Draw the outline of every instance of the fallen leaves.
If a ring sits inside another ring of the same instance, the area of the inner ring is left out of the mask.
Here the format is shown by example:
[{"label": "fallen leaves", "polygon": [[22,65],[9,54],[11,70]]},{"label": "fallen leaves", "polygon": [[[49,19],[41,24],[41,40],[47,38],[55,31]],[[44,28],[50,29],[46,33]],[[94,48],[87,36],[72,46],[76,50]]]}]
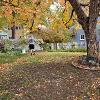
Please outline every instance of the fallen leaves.
[{"label": "fallen leaves", "polygon": [[[5,97],[9,100],[13,99],[30,100],[73,100],[99,100],[99,93],[100,79],[100,75],[99,71],[94,72],[86,70],[76,68],[72,66],[71,67],[70,61],[71,63],[71,56],[69,57],[68,55],[64,54],[60,55],[62,54],[40,53],[37,54],[31,57],[30,55],[25,57],[18,58],[15,63],[17,64],[13,66],[12,66],[10,70],[6,72],[7,71],[5,71],[1,73],[0,71],[0,97]],[[7,93],[10,95],[6,95]],[[28,62],[32,61],[31,62],[31,63]],[[10,96],[10,99],[8,99],[9,98]]]}]

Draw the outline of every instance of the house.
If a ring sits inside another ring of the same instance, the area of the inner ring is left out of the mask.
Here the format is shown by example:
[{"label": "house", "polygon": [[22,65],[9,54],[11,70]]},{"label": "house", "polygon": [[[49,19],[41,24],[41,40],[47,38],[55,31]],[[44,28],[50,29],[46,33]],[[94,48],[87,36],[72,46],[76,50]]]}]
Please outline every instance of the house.
[{"label": "house", "polygon": [[0,40],[5,39],[9,39],[7,32],[7,31],[0,30]]}]

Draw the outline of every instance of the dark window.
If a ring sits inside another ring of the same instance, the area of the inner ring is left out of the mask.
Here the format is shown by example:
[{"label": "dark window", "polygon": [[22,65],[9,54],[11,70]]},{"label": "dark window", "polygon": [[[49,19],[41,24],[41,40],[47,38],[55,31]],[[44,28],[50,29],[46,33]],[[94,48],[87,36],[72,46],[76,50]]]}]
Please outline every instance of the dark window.
[{"label": "dark window", "polygon": [[11,30],[11,28],[8,28],[8,30]]},{"label": "dark window", "polygon": [[18,27],[16,25],[16,30],[18,30]]},{"label": "dark window", "polygon": [[80,35],[80,40],[84,40],[85,39],[85,35]]}]

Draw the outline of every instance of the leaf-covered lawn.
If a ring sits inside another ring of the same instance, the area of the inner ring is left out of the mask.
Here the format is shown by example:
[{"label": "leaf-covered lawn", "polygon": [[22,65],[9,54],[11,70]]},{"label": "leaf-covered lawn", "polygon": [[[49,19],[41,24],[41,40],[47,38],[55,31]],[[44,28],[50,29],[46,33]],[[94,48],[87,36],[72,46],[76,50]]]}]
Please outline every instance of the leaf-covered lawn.
[{"label": "leaf-covered lawn", "polygon": [[[78,69],[72,66],[70,62],[71,62],[72,57],[74,57],[78,55],[82,55],[82,53],[76,53],[56,52],[52,53],[45,52],[41,53],[37,53],[36,55],[30,56],[29,54],[17,59],[16,64],[14,61],[13,65],[14,64],[13,66],[9,66],[9,68],[0,71],[0,100],[100,100],[100,72],[98,71],[91,71],[80,69]],[[19,61],[19,65],[18,63]]]}]

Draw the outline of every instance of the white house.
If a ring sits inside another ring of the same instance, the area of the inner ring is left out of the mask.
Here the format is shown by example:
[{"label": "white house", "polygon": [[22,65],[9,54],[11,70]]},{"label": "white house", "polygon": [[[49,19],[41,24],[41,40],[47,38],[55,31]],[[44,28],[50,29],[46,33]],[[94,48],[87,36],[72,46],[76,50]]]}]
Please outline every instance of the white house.
[{"label": "white house", "polygon": [[0,40],[3,39],[9,39],[9,37],[7,31],[0,30]]}]

